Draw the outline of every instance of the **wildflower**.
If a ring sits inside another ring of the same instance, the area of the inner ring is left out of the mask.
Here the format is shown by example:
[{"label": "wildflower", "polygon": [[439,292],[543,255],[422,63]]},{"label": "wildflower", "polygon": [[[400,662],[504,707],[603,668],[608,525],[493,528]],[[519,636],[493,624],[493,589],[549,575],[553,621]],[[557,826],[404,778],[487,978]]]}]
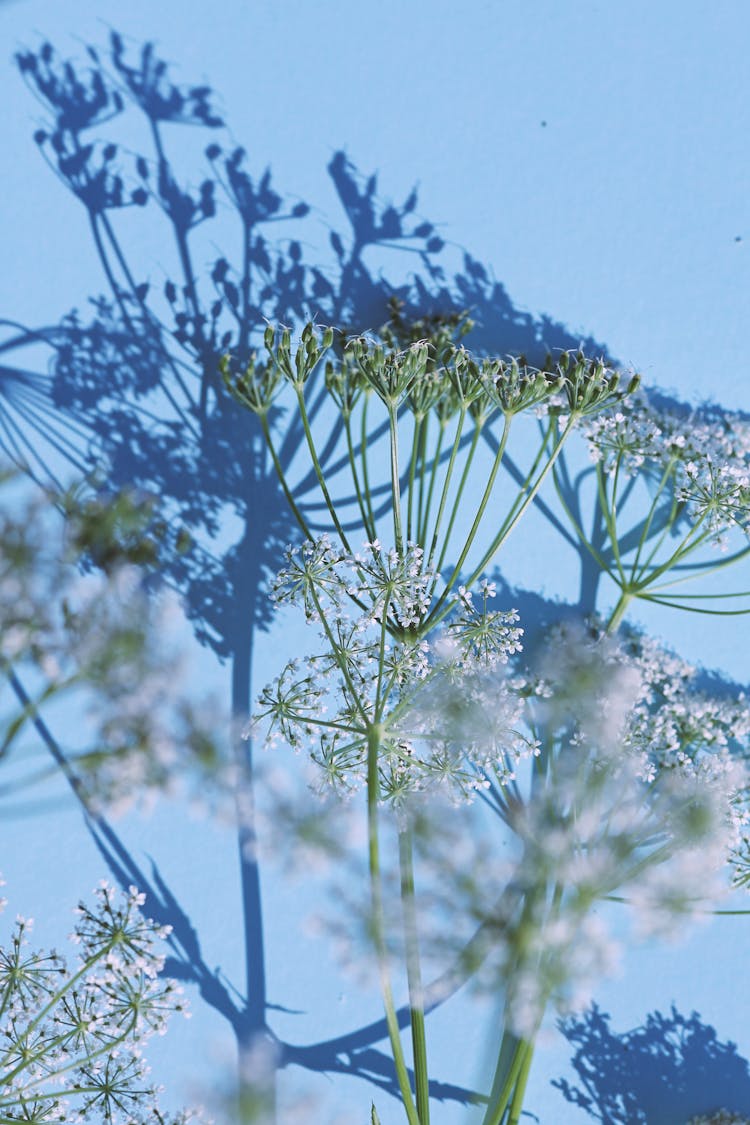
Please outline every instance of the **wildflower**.
[{"label": "wildflower", "polygon": [[133,1118],[147,1112],[159,1112],[155,1105],[157,1091],[149,1081],[142,1047],[153,1033],[163,1033],[171,1012],[185,1009],[177,984],[157,977],[165,961],[156,944],[168,934],[168,928],[157,926],[138,912],[146,897],[133,888],[120,900],[105,882],[96,891],[94,906],[79,905],[75,936],[79,949],[79,967],[71,972],[60,954],[28,951],[28,921],[18,919],[9,945],[0,950],[0,1116],[39,1121],[95,1118],[111,1125],[120,1120],[121,1110]]}]

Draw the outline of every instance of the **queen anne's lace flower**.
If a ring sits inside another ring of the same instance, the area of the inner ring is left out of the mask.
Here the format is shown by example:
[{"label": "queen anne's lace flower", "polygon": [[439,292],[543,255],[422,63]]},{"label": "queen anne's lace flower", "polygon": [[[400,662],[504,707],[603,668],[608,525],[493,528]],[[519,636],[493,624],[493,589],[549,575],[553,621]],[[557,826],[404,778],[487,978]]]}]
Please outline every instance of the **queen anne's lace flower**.
[{"label": "queen anne's lace flower", "polygon": [[747,532],[750,495],[750,425],[743,417],[729,413],[713,414],[707,409],[689,414],[653,404],[644,391],[613,411],[601,413],[588,420],[584,430],[592,457],[610,474],[617,469],[631,476],[639,473],[662,485],[680,507],[674,518],[688,517],[692,524],[701,524],[720,545],[724,534],[736,527]]},{"label": "queen anne's lace flower", "polygon": [[165,961],[156,944],[168,935],[169,927],[158,927],[139,913],[146,897],[131,887],[127,896],[117,896],[112,887],[103,882],[96,892],[96,906],[80,905],[73,939],[79,950],[79,966],[72,972],[61,955],[29,949],[30,921],[19,917],[9,943],[0,949],[0,1116],[12,1120],[55,1121],[73,1120],[108,1125],[123,1125],[147,1113],[177,1125],[185,1125],[192,1114],[181,1114],[168,1119],[158,1110],[157,1090],[148,1079],[143,1047],[153,1033],[163,1034],[173,1011],[187,1013],[179,985],[158,975]]},{"label": "queen anne's lace flower", "polygon": [[[482,609],[478,611],[468,593],[459,598],[458,609],[439,639],[432,642],[409,635],[418,628],[428,609],[435,576],[425,564],[423,551],[410,543],[402,553],[384,550],[378,541],[369,542],[355,556],[333,551],[326,537],[290,553],[290,563],[277,579],[278,598],[302,605],[308,617],[322,625],[323,653],[289,663],[278,678],[262,692],[248,735],[264,730],[267,742],[282,738],[296,750],[307,747],[328,783],[344,791],[364,784],[367,766],[368,728],[377,722],[383,730],[379,754],[382,796],[397,802],[411,793],[440,786],[465,799],[488,784],[483,772],[488,763],[510,778],[518,761],[535,751],[534,740],[514,729],[523,707],[516,683],[493,672],[520,650],[521,631],[515,611],[490,612],[487,601],[495,594],[490,583],[482,587]],[[362,611],[347,620],[344,597]],[[385,633],[386,621],[397,638]]]}]

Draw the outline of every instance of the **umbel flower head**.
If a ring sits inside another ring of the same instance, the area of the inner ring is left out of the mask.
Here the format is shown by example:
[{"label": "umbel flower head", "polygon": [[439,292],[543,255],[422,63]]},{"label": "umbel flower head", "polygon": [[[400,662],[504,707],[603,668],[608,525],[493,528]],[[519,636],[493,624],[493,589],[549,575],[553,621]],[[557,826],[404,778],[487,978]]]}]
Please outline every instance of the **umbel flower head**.
[{"label": "umbel flower head", "polygon": [[[738,798],[748,782],[736,752],[750,732],[750,712],[741,702],[727,708],[695,691],[691,671],[650,642],[636,636],[622,644],[590,625],[562,627],[548,635],[545,653],[533,671],[520,675],[519,635],[514,631],[488,664],[484,657],[485,627],[479,628],[480,646],[476,657],[467,643],[488,606],[480,610],[464,591],[454,620],[426,651],[419,675],[409,675],[389,712],[384,710],[380,765],[381,796],[393,804],[401,823],[417,822],[421,862],[420,941],[423,953],[441,973],[458,960],[482,990],[504,988],[509,1024],[520,1036],[533,1036],[548,1002],[565,1012],[583,1007],[600,977],[616,970],[622,949],[601,907],[612,896],[627,899],[635,935],[674,936],[726,891],[727,861],[745,821]],[[349,791],[365,783],[366,738],[336,731],[337,739],[319,738],[321,708],[331,698],[336,673],[310,702],[307,744],[322,773],[319,787]],[[471,844],[477,823],[453,833],[445,802],[467,802],[479,791],[495,818],[494,832]],[[674,733],[671,748],[647,734],[645,725],[660,722]],[[362,683],[377,680],[378,652],[370,648]],[[333,718],[354,728],[357,719],[340,711]],[[479,925],[473,937],[466,932],[466,918]]]},{"label": "umbel flower head", "polygon": [[[409,401],[411,408],[421,415],[427,407],[440,411],[443,395],[451,396],[455,405],[467,406],[484,396],[486,404],[475,411],[482,414],[493,408],[508,415],[535,408],[548,400],[554,410],[564,405],[568,412],[582,417],[592,415],[634,393],[640,381],[632,375],[623,386],[620,374],[600,359],[589,359],[580,352],[562,352],[557,358],[551,357],[543,368],[534,368],[521,357],[475,359],[464,347],[453,347],[427,338],[414,341],[403,349],[385,345],[379,340],[360,335],[344,342],[343,362],[328,362],[325,385],[341,407],[351,409],[362,392],[372,391],[390,409]],[[290,329],[268,326],[264,338],[268,361],[262,364],[254,353],[244,371],[235,374],[230,355],[222,357],[220,368],[226,388],[240,404],[258,414],[267,414],[284,381],[301,389],[336,339],[332,328],[320,329],[308,322],[295,349]],[[394,335],[386,331],[384,335],[392,344]]]},{"label": "umbel flower head", "polygon": [[679,506],[678,516],[704,526],[715,542],[721,543],[726,533],[737,528],[747,533],[750,498],[750,426],[745,418],[728,412],[711,414],[710,410],[690,413],[655,405],[643,390],[611,410],[601,413],[587,421],[585,431],[592,457],[610,473],[616,469],[629,476],[640,474],[667,496],[672,495]]},{"label": "umbel flower head", "polygon": [[[288,564],[274,584],[278,602],[301,605],[309,622],[319,625],[324,644],[320,654],[288,663],[278,678],[262,692],[256,714],[247,734],[265,732],[272,742],[282,738],[297,750],[306,747],[322,769],[321,784],[329,783],[348,791],[366,782],[368,737],[377,725],[381,736],[380,762],[382,795],[397,801],[434,786],[445,787],[464,799],[487,784],[480,768],[489,760],[514,762],[534,751],[533,742],[513,729],[524,705],[518,692],[493,674],[520,649],[521,631],[515,611],[492,611],[487,604],[494,591],[490,584],[483,586],[481,609],[465,590],[458,597],[446,627],[431,641],[420,639],[418,629],[428,610],[432,573],[425,569],[422,549],[411,544],[404,555],[371,541],[353,556],[334,549],[326,536],[288,551]],[[445,715],[449,699],[454,712],[450,723]],[[386,631],[388,626],[402,638],[394,642]],[[471,738],[466,731],[470,714],[474,716]]]},{"label": "umbel flower head", "polygon": [[70,970],[61,954],[30,949],[29,940],[34,920],[17,917],[9,942],[0,947],[0,1114],[4,1119],[45,1122],[73,1120],[111,1125],[127,1125],[142,1114],[155,1114],[160,1121],[183,1125],[195,1115],[189,1112],[166,1118],[158,1109],[156,1088],[147,1078],[148,1068],[142,1051],[152,1034],[165,1034],[170,1015],[176,1011],[187,1012],[180,985],[159,976],[165,960],[158,946],[171,928],[157,926],[139,913],[145,897],[132,886],[127,895],[119,896],[104,881],[95,892],[95,904],[78,906],[78,920],[71,939],[79,948],[78,967]]}]

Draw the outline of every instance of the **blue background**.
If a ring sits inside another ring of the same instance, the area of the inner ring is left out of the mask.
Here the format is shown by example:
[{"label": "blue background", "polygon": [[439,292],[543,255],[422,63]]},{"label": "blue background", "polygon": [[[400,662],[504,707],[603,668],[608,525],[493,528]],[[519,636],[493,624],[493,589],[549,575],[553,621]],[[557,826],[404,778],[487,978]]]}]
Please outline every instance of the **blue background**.
[{"label": "blue background", "polygon": [[[500,2],[417,0],[372,4],[305,0],[131,3],[19,0],[0,5],[0,149],[4,155],[0,231],[0,315],[26,323],[52,323],[103,285],[83,210],[44,166],[30,135],[44,119],[13,66],[12,52],[48,38],[65,54],[82,54],[84,42],[104,43],[111,26],[138,43],[153,38],[186,83],[208,82],[220,93],[222,113],[257,171],[270,164],[276,184],[314,204],[321,255],[339,206],[324,167],[340,147],[366,172],[378,170],[380,195],[400,201],[419,184],[419,213],[431,218],[448,244],[469,250],[502,282],[517,307],[561,321],[575,335],[593,335],[650,382],[687,398],[713,398],[727,406],[750,410],[746,332],[750,261],[748,6],[743,2]],[[641,1024],[650,1011],[696,1010],[718,1035],[749,1055],[747,961],[748,919],[717,919],[677,949],[638,949],[627,955],[623,979],[603,985],[598,998],[620,1033]],[[119,828],[136,854],[153,856],[187,905],[210,963],[239,974],[240,943],[234,842],[227,832],[189,819],[184,809],[162,806],[151,820],[130,819]],[[40,936],[66,933],[69,907],[105,873],[73,803],[62,801],[54,813],[0,825],[0,856],[12,908],[37,916]],[[278,1022],[296,1042],[341,1030],[378,1015],[377,997],[362,998],[339,979],[330,955],[299,933],[299,912],[281,887],[266,887],[272,1000],[310,1014]],[[215,1085],[222,1065],[231,1063],[231,1040],[220,1020],[193,997],[193,1023],[176,1027],[153,1054],[155,1070],[177,1102]],[[746,626],[664,614],[648,621],[684,654],[748,680]],[[482,1051],[483,1027],[466,1007],[431,1016],[439,1078],[473,1080]],[[550,1080],[570,1073],[571,1048],[552,1031],[536,1060],[526,1105],[545,1125],[592,1120],[565,1102]],[[370,1092],[363,1084],[305,1076],[303,1084],[353,1120],[366,1121]],[[528,541],[518,542],[510,564],[510,579],[554,593],[566,590],[566,565],[551,575]],[[147,224],[133,223],[131,242],[151,277],[169,269],[168,252],[151,241]],[[196,680],[226,684],[226,673],[195,646]],[[285,643],[276,631],[263,638],[257,658],[263,668],[279,663]],[[400,1120],[394,1104],[381,1094],[376,1098],[383,1125]],[[464,1121],[465,1111],[439,1108],[436,1122]],[[305,237],[314,241],[316,225],[308,219]],[[317,1121],[334,1120],[332,1109],[318,1112]],[[185,131],[186,164],[194,154]]]}]

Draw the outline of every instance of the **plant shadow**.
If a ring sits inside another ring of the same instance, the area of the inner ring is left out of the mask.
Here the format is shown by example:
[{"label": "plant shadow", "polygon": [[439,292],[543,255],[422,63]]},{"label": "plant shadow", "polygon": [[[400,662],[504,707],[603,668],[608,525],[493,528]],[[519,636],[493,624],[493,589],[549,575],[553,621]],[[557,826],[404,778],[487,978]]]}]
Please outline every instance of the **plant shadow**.
[{"label": "plant shadow", "polygon": [[685,1016],[673,1005],[669,1013],[651,1012],[641,1026],[619,1034],[612,1029],[610,1016],[595,1005],[583,1015],[559,1021],[560,1030],[575,1050],[571,1063],[578,1080],[559,1079],[553,1082],[568,1103],[585,1111],[589,1117],[603,1125],[682,1125],[693,1116],[725,1110],[742,1115],[750,1115],[750,1067],[733,1042],[720,1040],[717,1030],[703,1021],[697,1011]]},{"label": "plant shadow", "polygon": [[[101,268],[103,291],[56,323],[26,326],[3,321],[0,343],[0,447],[41,482],[57,484],[70,469],[82,474],[105,464],[108,478],[96,486],[103,493],[127,487],[157,498],[170,525],[188,532],[189,550],[162,552],[160,578],[180,591],[197,640],[230,666],[231,707],[243,720],[251,709],[253,661],[259,633],[270,629],[269,580],[281,564],[285,545],[300,535],[284,500],[257,420],[223,393],[218,361],[229,352],[239,364],[250,362],[267,321],[297,324],[309,317],[356,332],[379,329],[397,304],[404,322],[469,313],[476,325],[466,342],[481,353],[522,354],[538,364],[550,353],[577,347],[608,357],[608,348],[589,334],[583,339],[549,315],[536,316],[517,307],[493,271],[466,250],[452,266],[435,223],[419,215],[416,190],[398,205],[382,198],[376,174],[361,175],[344,151],[336,151],[328,166],[344,220],[329,232],[326,253],[307,258],[310,205],[276,188],[270,169],[250,171],[245,151],[231,142],[210,87],[178,85],[150,43],[134,48],[115,32],[106,50],[88,47],[85,62],[63,58],[48,42],[16,56],[20,72],[49,119],[34,138],[50,169],[84,209]],[[114,876],[124,888],[135,881],[147,894],[151,916],[173,927],[168,973],[197,986],[203,1001],[227,1019],[243,1052],[264,1035],[279,1047],[279,1064],[359,1076],[396,1095],[392,1063],[373,1045],[387,1038],[383,1020],[312,1045],[280,1044],[272,1029],[273,1002],[268,993],[260,867],[254,856],[254,824],[246,820],[239,831],[241,894],[245,922],[244,981],[235,986],[208,965],[187,910],[170,891],[167,877],[154,862],[147,871],[108,822],[84,810],[91,834]],[[170,247],[179,272],[156,285],[152,279],[163,247],[155,245],[153,263],[136,262],[118,225],[124,213],[148,207],[161,215],[164,247]],[[525,596],[523,615],[530,622],[588,611],[596,598],[593,573],[582,553],[581,600],[572,608]],[[177,125],[205,138],[205,161],[198,177],[181,177],[170,148]],[[219,211],[232,213],[239,235],[233,253],[215,253],[205,271],[197,266]],[[273,419],[282,467],[290,467],[305,438],[299,418],[278,411]],[[296,476],[293,499],[314,529],[327,528],[313,472]],[[125,114],[140,115],[151,144],[135,154],[108,135]],[[321,461],[334,480],[341,465],[337,448],[339,424],[333,420],[322,443]],[[248,794],[254,785],[252,745],[236,746]],[[472,1093],[437,1081],[435,1097],[468,1103]],[[309,413],[322,419],[323,395],[316,390]],[[373,252],[387,264],[376,270],[367,264]],[[46,743],[62,759],[62,752],[47,730]],[[540,498],[537,506],[552,522],[556,518]],[[404,251],[415,268],[403,273]]]}]

